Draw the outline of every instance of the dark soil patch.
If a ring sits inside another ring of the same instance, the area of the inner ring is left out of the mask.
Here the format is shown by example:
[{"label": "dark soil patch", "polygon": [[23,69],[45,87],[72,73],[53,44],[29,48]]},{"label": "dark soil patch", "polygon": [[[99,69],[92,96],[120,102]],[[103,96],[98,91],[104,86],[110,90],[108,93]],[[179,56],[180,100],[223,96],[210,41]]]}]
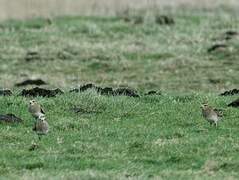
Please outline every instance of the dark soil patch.
[{"label": "dark soil patch", "polygon": [[227,105],[230,107],[239,107],[239,99],[238,99],[234,101]]},{"label": "dark soil patch", "polygon": [[39,88],[40,87],[35,87],[35,88],[27,90],[28,89],[23,89],[21,93],[19,94],[22,96],[30,96],[35,97],[39,96],[46,97],[55,97],[56,95],[63,94],[64,92],[58,88],[56,89],[51,90],[47,89]]},{"label": "dark soil patch", "polygon": [[25,169],[31,170],[35,169],[39,169],[44,167],[44,164],[41,162],[37,162],[35,163],[31,163],[24,165]]},{"label": "dark soil patch", "polygon": [[159,15],[155,17],[155,22],[160,25],[171,25],[175,24],[175,23],[174,19],[168,16],[164,15]]},{"label": "dark soil patch", "polygon": [[[175,22],[173,18],[165,15],[156,15],[155,18],[155,23],[159,25],[171,25],[175,24]],[[144,21],[144,16],[142,15],[136,15],[134,16],[124,16],[123,19],[125,22],[134,24],[136,25],[143,24],[145,20]]]},{"label": "dark soil patch", "polygon": [[157,91],[154,90],[150,91],[144,94],[145,96],[158,95],[162,95],[160,91]]},{"label": "dark soil patch", "polygon": [[131,21],[130,17],[126,16],[125,16],[123,17],[122,17],[125,22],[130,22]]},{"label": "dark soil patch", "polygon": [[130,23],[137,25],[145,23],[144,22],[144,17],[140,15],[131,16],[127,15],[128,16],[123,16],[122,18],[125,22]]},{"label": "dark soil patch", "polygon": [[0,115],[0,122],[11,123],[19,123],[23,121],[22,119],[18,117],[13,114],[7,114],[5,115]]},{"label": "dark soil patch", "polygon": [[114,96],[123,96],[136,97],[140,97],[137,91],[127,88],[119,88],[114,90],[113,88],[109,87],[104,87],[106,88],[99,87],[93,84],[87,84],[82,86],[78,89],[74,89],[69,91],[72,92],[83,92],[91,89],[96,90],[99,94],[103,95]]},{"label": "dark soil patch", "polygon": [[143,24],[144,22],[144,17],[140,16],[137,16],[133,18],[133,23],[136,24]]},{"label": "dark soil patch", "polygon": [[225,34],[229,36],[232,36],[239,35],[239,33],[235,31],[227,31]]},{"label": "dark soil patch", "polygon": [[224,34],[225,40],[230,40],[234,38],[234,37],[239,35],[239,33],[235,31],[230,31],[232,30],[225,32]]},{"label": "dark soil patch", "polygon": [[81,86],[79,90],[80,91],[86,91],[87,90],[96,88],[97,87],[93,84],[87,84],[82,86]]},{"label": "dark soil patch", "polygon": [[5,89],[7,90],[0,90],[0,96],[9,96],[13,94],[11,90]]},{"label": "dark soil patch", "polygon": [[209,82],[213,84],[217,84],[221,83],[221,80],[219,79],[213,79],[209,78]]},{"label": "dark soil patch", "polygon": [[123,96],[136,97],[140,97],[136,90],[131,89],[127,88],[120,88],[115,90],[114,89],[114,94],[112,95],[117,96]]},{"label": "dark soil patch", "polygon": [[28,79],[24,81],[16,84],[14,85],[17,87],[31,85],[35,85],[39,86],[42,85],[46,85],[47,83],[41,79],[34,79],[36,80],[30,79]]},{"label": "dark soil patch", "polygon": [[114,92],[113,88],[109,87],[104,87],[106,88],[99,88],[98,91],[101,91],[99,92],[103,95],[113,95],[114,93]]},{"label": "dark soil patch", "polygon": [[220,169],[222,169],[224,171],[232,172],[236,172],[238,170],[239,166],[239,164],[237,163],[228,163],[227,162],[223,163],[221,166],[220,164]]},{"label": "dark soil patch", "polygon": [[231,89],[233,90],[226,91],[220,94],[220,96],[230,96],[234,95],[239,94],[239,89]]},{"label": "dark soil patch", "polygon": [[229,46],[225,44],[216,44],[212,46],[208,49],[208,53],[211,53],[215,51],[225,51],[225,49]]},{"label": "dark soil patch", "polygon": [[25,61],[29,62],[37,60],[41,60],[41,58],[40,54],[36,51],[29,51],[26,53],[25,60]]}]

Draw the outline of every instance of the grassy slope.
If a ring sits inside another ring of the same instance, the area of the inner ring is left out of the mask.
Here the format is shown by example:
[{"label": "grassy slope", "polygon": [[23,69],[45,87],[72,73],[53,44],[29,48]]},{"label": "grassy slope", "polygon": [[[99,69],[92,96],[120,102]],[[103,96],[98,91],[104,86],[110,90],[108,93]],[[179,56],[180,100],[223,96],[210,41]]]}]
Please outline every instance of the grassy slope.
[{"label": "grassy slope", "polygon": [[[206,54],[207,48],[216,42],[213,38],[220,38],[221,34],[227,30],[237,29],[238,20],[234,11],[226,10],[220,11],[190,10],[173,12],[176,22],[175,26],[160,26],[150,22],[151,16],[146,17],[150,20],[141,25],[134,25],[124,22],[118,18],[106,18],[84,17],[72,18],[66,17],[54,19],[52,25],[47,25],[45,21],[40,19],[26,22],[12,21],[2,23],[0,31],[0,86],[5,87],[12,87],[14,83],[31,76],[41,77],[50,83],[50,86],[59,86],[67,89],[79,83],[92,82],[106,86],[130,86],[141,90],[156,89],[162,89],[164,96],[146,97],[138,99],[123,97],[109,97],[99,96],[94,93],[68,94],[54,98],[37,98],[45,108],[51,129],[51,133],[40,142],[40,149],[33,152],[28,151],[32,141],[37,139],[31,131],[32,119],[27,110],[27,103],[29,99],[15,96],[11,97],[0,97],[0,113],[12,112],[24,119],[24,124],[14,126],[0,125],[1,134],[0,141],[0,173],[2,178],[16,179],[17,177],[46,179],[50,177],[57,179],[63,179],[67,176],[74,179],[80,176],[86,179],[139,178],[145,179],[150,178],[189,179],[193,177],[201,179],[208,178],[239,178],[238,172],[239,166],[238,152],[239,148],[238,135],[238,109],[226,108],[226,104],[236,97],[226,98],[210,94],[196,93],[182,95],[182,92],[196,91],[205,92],[218,92],[225,88],[233,88],[238,86],[238,43],[236,39],[226,42],[233,47],[232,53],[226,57],[224,53]],[[211,105],[225,109],[226,116],[218,129],[213,128],[201,118],[199,104],[207,99]],[[25,63],[24,58],[28,50],[37,50],[43,60]],[[68,109],[75,105],[95,111],[100,113],[85,113],[76,115]],[[175,92],[171,94],[164,93],[167,91]]]},{"label": "grassy slope", "polygon": [[[75,178],[79,176],[86,178],[106,179],[111,177],[120,178],[132,177],[145,179],[151,177],[178,178],[187,179],[208,177],[220,178],[232,176],[239,179],[238,169],[239,165],[238,152],[239,148],[238,135],[238,109],[226,108],[226,104],[233,99],[210,95],[197,94],[187,95],[170,95],[136,98],[99,96],[93,92],[78,94],[68,94],[49,99],[37,98],[47,111],[47,115],[51,130],[50,134],[40,142],[40,148],[32,152],[28,151],[32,141],[37,141],[37,138],[31,130],[32,124],[32,118],[27,111],[27,98],[17,97],[0,97],[1,107],[0,113],[13,112],[24,119],[24,124],[13,126],[1,125],[0,150],[0,168],[1,176],[9,178],[24,177],[29,180],[31,176],[36,176],[40,179],[55,176],[55,179],[70,177]],[[226,116],[218,128],[210,127],[208,123],[201,118],[199,103],[206,99],[216,107],[225,108]],[[96,111],[99,113],[88,113],[76,114],[69,110],[74,106]]]},{"label": "grassy slope", "polygon": [[[228,30],[234,30],[238,28],[238,20],[236,11],[219,9],[214,11],[204,10],[191,10],[183,11],[181,10],[171,13],[177,23],[173,26],[160,26],[153,22],[154,15],[149,13],[142,12],[140,16],[145,16],[145,23],[137,25],[125,22],[119,18],[109,18],[85,17],[69,18],[71,17],[53,19],[53,24],[49,25],[42,19],[25,22],[13,21],[6,22],[1,25],[0,34],[0,62],[5,64],[0,67],[0,83],[2,87],[12,87],[14,83],[30,77],[41,77],[50,83],[51,86],[64,87],[75,86],[82,83],[91,82],[107,86],[128,86],[140,89],[160,89],[166,91],[176,91],[184,92],[201,90],[207,92],[217,92],[223,89],[234,88],[238,85],[238,51],[239,47],[237,38],[226,43],[232,47],[232,54],[223,53],[208,54],[207,49],[213,44],[221,41],[223,33]],[[24,61],[27,51],[38,51],[42,59],[27,63]]]}]

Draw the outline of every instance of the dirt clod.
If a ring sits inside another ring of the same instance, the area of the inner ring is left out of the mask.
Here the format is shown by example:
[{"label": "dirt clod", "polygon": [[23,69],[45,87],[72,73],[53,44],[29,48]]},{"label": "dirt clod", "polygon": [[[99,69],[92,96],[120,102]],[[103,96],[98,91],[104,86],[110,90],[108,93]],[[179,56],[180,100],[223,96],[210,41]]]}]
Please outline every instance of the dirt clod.
[{"label": "dirt clod", "polygon": [[150,91],[144,94],[145,96],[156,95],[162,95],[160,91],[157,91],[154,90]]},{"label": "dirt clod", "polygon": [[227,105],[230,107],[239,107],[239,99],[238,99],[234,101]]},{"label": "dirt clod", "polygon": [[209,82],[213,84],[218,84],[222,82],[220,81],[222,80],[218,79],[209,78]]},{"label": "dirt clod", "polygon": [[140,97],[137,92],[138,91],[132,90],[134,89],[124,88],[121,88],[114,90],[114,95],[117,96],[121,96],[124,95],[122,96],[136,97]]},{"label": "dirt clod", "polygon": [[138,93],[137,92],[137,91],[127,88],[119,88],[114,90],[113,88],[109,87],[102,88],[90,83],[90,84],[83,85],[78,88],[70,90],[70,92],[83,92],[91,89],[96,90],[99,94],[103,95],[114,96],[123,96],[136,97],[140,97]]},{"label": "dirt clod", "polygon": [[64,92],[58,88],[56,89],[51,90],[37,87],[30,89],[23,89],[21,93],[19,94],[22,96],[30,96],[37,97],[35,96],[50,97],[55,97],[56,95],[63,94]]},{"label": "dirt clod", "polygon": [[174,19],[168,16],[164,15],[159,15],[155,17],[155,22],[160,25],[171,25],[175,24],[175,23]]},{"label": "dirt clod", "polygon": [[16,88],[17,87],[31,85],[35,85],[39,86],[42,85],[46,85],[47,83],[41,79],[28,79],[22,82],[18,83],[15,84]]},{"label": "dirt clod", "polygon": [[220,96],[232,96],[238,94],[239,94],[239,89],[231,89],[233,90],[226,91],[220,94]]},{"label": "dirt clod", "polygon": [[0,115],[0,122],[11,123],[19,123],[23,121],[22,119],[18,117],[13,114],[7,114],[5,115]]},{"label": "dirt clod", "polygon": [[225,31],[224,38],[225,36],[225,40],[230,40],[234,38],[234,37],[239,35],[239,33],[235,31],[230,30],[226,32]]},{"label": "dirt clod", "polygon": [[110,95],[114,94],[114,92],[113,88],[109,87],[104,87],[106,88],[100,88],[101,94],[104,95]]},{"label": "dirt clod", "polygon": [[229,46],[225,44],[216,44],[212,46],[208,49],[208,53],[210,53],[216,51],[223,51]]},{"label": "dirt clod", "polygon": [[4,90],[0,90],[0,96],[11,96],[13,94],[11,90],[7,89],[2,89]]},{"label": "dirt clod", "polygon": [[25,60],[25,61],[30,62],[31,61],[40,60],[41,58],[40,54],[36,51],[29,51],[26,53]]}]

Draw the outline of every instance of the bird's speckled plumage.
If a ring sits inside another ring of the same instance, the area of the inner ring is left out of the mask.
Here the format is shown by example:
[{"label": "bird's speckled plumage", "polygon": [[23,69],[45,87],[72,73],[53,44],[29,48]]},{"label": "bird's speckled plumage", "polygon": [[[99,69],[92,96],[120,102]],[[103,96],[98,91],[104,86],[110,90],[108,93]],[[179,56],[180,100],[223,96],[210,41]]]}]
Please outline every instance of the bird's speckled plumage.
[{"label": "bird's speckled plumage", "polygon": [[49,125],[45,118],[45,115],[40,115],[37,120],[34,124],[33,131],[35,131],[39,137],[39,140],[41,135],[46,135],[49,131]]},{"label": "bird's speckled plumage", "polygon": [[30,100],[28,110],[36,120],[39,116],[40,116],[45,114],[43,110],[39,104],[34,100]]},{"label": "bird's speckled plumage", "polygon": [[205,119],[211,124],[215,124],[213,125],[217,126],[219,120],[219,116],[218,113],[214,110],[215,109],[211,107],[207,104],[204,104],[201,106],[202,110],[202,114]]}]

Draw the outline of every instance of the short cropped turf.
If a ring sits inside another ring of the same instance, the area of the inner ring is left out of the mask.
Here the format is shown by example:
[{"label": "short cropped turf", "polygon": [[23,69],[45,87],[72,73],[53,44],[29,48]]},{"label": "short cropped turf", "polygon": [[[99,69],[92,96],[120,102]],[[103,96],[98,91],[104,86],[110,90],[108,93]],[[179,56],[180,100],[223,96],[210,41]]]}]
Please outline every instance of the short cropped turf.
[{"label": "short cropped turf", "polygon": [[[110,179],[239,179],[239,127],[239,108],[228,108],[227,104],[238,97],[238,95],[226,97],[218,96],[219,93],[239,86],[239,35],[234,36],[230,39],[225,39],[226,31],[238,31],[239,17],[238,11],[228,7],[219,7],[215,9],[189,9],[185,8],[177,9],[131,11],[112,17],[59,17],[51,19],[45,19],[41,18],[23,21],[11,20],[0,23],[0,88],[8,88],[13,89],[14,95],[6,97],[0,96],[0,114],[12,113],[23,119],[23,123],[17,124],[0,123],[0,179],[30,179]],[[50,126],[50,133],[39,141],[37,136],[32,130],[34,120],[27,109],[30,98],[18,96],[20,89],[13,85],[24,80],[40,78],[47,82],[46,88],[61,88],[67,93],[51,98],[35,97],[46,111],[46,117]],[[163,95],[143,96],[136,98],[121,96],[102,96],[93,91],[74,93],[69,93],[70,89],[86,83],[93,83],[102,87],[126,87],[137,89],[141,95],[150,90],[160,91]],[[205,121],[201,115],[200,104],[206,101],[212,106],[223,110],[224,116],[216,128]],[[159,15],[165,15],[173,18],[176,23],[172,25],[157,24],[154,19]],[[225,44],[226,48],[220,48],[212,52],[207,50],[216,44]],[[39,147],[33,151],[28,151],[33,143],[37,143]],[[142,22],[130,22],[126,19],[143,19]],[[75,112],[75,108],[79,108],[79,112]]]},{"label": "short cropped turf", "polygon": [[[193,92],[197,91],[210,92],[219,92],[225,89],[234,88],[239,84],[238,75],[238,56],[239,45],[237,36],[225,41],[225,32],[230,31],[237,31],[239,22],[237,10],[222,7],[217,9],[199,9],[159,10],[155,9],[125,12],[114,17],[60,17],[49,20],[40,18],[26,21],[9,20],[0,24],[0,60],[1,64],[0,71],[0,87],[11,88],[17,83],[28,78],[41,78],[54,87],[71,87],[90,82],[106,86],[127,86],[141,90],[156,89],[172,92]],[[175,25],[160,25],[155,22],[155,17],[165,15],[174,19]],[[229,47],[223,51],[207,52],[211,45],[224,43]],[[142,22],[137,23],[125,21],[125,17],[130,18],[141,18]],[[37,53],[33,58],[27,56],[32,52]]]},{"label": "short cropped turf", "polygon": [[[1,124],[0,151],[0,170],[2,178],[13,179],[49,179],[122,179],[131,178],[135,179],[164,178],[171,179],[214,178],[221,179],[230,177],[239,178],[238,170],[239,166],[239,160],[238,156],[239,146],[238,135],[239,113],[237,108],[227,108],[226,104],[236,97],[221,97],[206,94],[176,95],[167,95],[136,98],[122,97],[111,97],[101,96],[93,92],[60,95],[54,98],[36,98],[45,109],[47,118],[50,125],[50,133],[40,141],[31,129],[34,120],[26,109],[29,98],[17,97],[0,97],[1,113],[11,112],[22,118],[24,123],[13,125]],[[200,103],[206,100],[215,107],[221,107],[224,111],[224,117],[217,128],[208,124],[201,116]],[[39,148],[33,151],[28,151],[33,141],[38,144]],[[72,110],[77,107],[83,110],[77,113]]]}]

